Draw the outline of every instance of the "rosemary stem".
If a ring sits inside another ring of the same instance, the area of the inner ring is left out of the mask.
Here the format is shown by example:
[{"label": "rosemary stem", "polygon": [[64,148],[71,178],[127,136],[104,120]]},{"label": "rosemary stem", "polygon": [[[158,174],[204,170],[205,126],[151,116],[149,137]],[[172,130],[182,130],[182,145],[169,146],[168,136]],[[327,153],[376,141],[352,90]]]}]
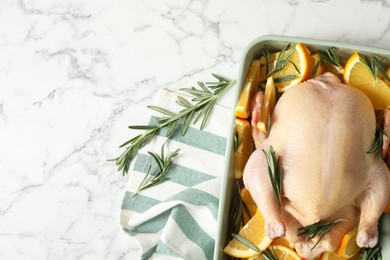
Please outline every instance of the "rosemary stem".
[{"label": "rosemary stem", "polygon": [[[209,103],[211,102],[209,101],[213,101],[218,98],[218,96],[228,89],[236,83],[236,80],[233,80],[224,88],[219,92],[216,94],[214,94],[208,98],[202,101],[197,103],[190,108],[176,115],[168,120],[162,124],[156,127],[157,130],[166,126],[172,123],[173,122],[178,120],[182,118],[186,115]],[[153,129],[152,129],[153,131],[155,130]]]}]

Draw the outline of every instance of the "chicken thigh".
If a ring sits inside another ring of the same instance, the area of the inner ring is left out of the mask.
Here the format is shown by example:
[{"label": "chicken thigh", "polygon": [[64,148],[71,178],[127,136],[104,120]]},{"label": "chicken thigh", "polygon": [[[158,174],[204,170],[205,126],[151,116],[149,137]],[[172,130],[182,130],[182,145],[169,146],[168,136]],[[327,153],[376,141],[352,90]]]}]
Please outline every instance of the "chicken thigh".
[{"label": "chicken thigh", "polygon": [[[367,153],[375,142],[376,119],[372,104],[365,94],[359,90],[341,83],[335,75],[326,73],[316,78],[302,83],[286,91],[280,98],[274,110],[271,121],[271,129],[268,137],[253,129],[253,135],[257,148],[248,160],[243,177],[244,183],[264,216],[266,223],[266,233],[270,238],[288,236],[289,241],[295,242],[295,248],[302,258],[313,259],[323,252],[336,250],[345,234],[358,224],[357,244],[361,247],[374,247],[378,241],[377,223],[389,198],[389,171],[382,159],[373,154]],[[272,188],[268,173],[268,167],[263,151],[269,152],[271,145],[281,159],[281,166],[284,170],[282,193],[283,207],[280,207]],[[316,247],[312,249],[319,237],[307,241],[297,236],[297,228],[324,221],[332,221],[343,219],[320,242]],[[261,97],[255,97],[252,119],[256,122],[261,106]]]}]

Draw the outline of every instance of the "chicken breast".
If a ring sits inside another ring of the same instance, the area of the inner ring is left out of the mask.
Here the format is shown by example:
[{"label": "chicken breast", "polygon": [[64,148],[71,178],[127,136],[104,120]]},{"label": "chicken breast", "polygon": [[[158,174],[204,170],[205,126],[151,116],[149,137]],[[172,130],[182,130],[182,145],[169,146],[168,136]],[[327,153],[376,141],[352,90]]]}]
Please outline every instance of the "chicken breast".
[{"label": "chicken breast", "polygon": [[[272,116],[271,129],[268,137],[261,136],[258,130],[253,131],[257,149],[251,156],[244,170],[244,183],[266,219],[266,234],[272,238],[288,235],[290,241],[294,241],[296,249],[300,256],[307,259],[312,259],[323,252],[337,249],[344,234],[353,228],[359,219],[358,245],[362,247],[374,247],[378,240],[377,222],[389,198],[389,170],[380,157],[367,153],[375,141],[376,118],[373,107],[366,95],[359,90],[341,83],[335,75],[327,73],[317,78],[307,81],[286,91],[278,101]],[[281,158],[282,166],[285,172],[282,190],[283,209],[278,204],[269,178],[267,164],[262,150],[269,152],[271,145]],[[334,221],[342,218],[344,221],[336,225],[312,251],[312,248],[318,238],[308,241],[300,239],[297,235],[297,228],[323,221]],[[259,113],[261,106],[261,98],[257,97],[254,107],[254,114]]]}]

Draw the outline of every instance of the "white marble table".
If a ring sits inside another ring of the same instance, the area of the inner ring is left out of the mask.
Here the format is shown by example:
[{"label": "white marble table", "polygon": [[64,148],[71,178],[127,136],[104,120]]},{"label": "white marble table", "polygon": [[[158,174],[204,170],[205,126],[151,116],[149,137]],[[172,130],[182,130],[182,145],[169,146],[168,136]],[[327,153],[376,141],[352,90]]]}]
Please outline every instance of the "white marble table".
[{"label": "white marble table", "polygon": [[254,37],[269,34],[309,37],[390,48],[390,0],[337,1],[315,0],[311,1],[211,0],[190,1],[184,0],[70,0],[66,1],[32,0],[1,0],[0,5],[0,259],[139,259],[137,245],[119,228],[118,219],[123,193],[129,177],[123,177],[107,159],[119,155],[118,145],[132,135],[127,125],[141,122],[149,115],[145,105],[151,104],[158,88],[176,89],[194,84],[197,80],[209,80],[209,73],[216,72],[235,79],[243,49]]}]

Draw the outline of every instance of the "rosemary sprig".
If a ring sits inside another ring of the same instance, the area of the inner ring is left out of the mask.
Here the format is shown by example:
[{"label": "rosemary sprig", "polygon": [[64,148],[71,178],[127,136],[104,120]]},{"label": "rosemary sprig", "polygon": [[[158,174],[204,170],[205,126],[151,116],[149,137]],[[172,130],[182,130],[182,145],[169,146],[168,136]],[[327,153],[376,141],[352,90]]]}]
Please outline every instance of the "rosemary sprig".
[{"label": "rosemary sprig", "polygon": [[390,79],[386,72],[381,63],[378,59],[378,56],[374,55],[370,55],[368,56],[361,54],[359,54],[360,59],[368,68],[371,74],[375,81],[377,78],[378,74],[380,74],[388,81],[390,81]]},{"label": "rosemary sprig", "polygon": [[261,253],[260,249],[255,245],[247,239],[238,234],[232,234],[233,238],[234,238],[241,243],[258,253]]},{"label": "rosemary sprig", "polygon": [[306,241],[314,238],[318,235],[320,235],[320,236],[317,241],[311,249],[314,249],[327,233],[337,224],[345,220],[341,219],[340,219],[333,222],[325,222],[313,224],[303,227],[299,228],[298,231],[298,236],[304,236]]},{"label": "rosemary sprig", "polygon": [[218,97],[225,91],[235,84],[235,80],[229,80],[215,74],[211,74],[218,80],[215,82],[205,82],[207,83],[198,82],[200,89],[194,87],[180,89],[183,91],[189,93],[192,97],[192,102],[197,102],[194,104],[179,96],[176,103],[185,108],[176,114],[160,107],[152,106],[147,107],[165,115],[157,119],[157,125],[150,126],[146,125],[129,126],[130,129],[144,130],[145,132],[132,138],[120,146],[120,148],[125,147],[125,149],[119,157],[109,160],[110,161],[115,161],[118,167],[118,171],[122,171],[123,175],[128,174],[130,163],[135,157],[140,149],[150,142],[161,128],[168,127],[166,137],[169,138],[173,135],[176,128],[179,122],[182,122],[181,132],[182,136],[186,133],[191,123],[194,121],[194,123],[202,119],[201,130],[203,129],[208,121],[209,117]]},{"label": "rosemary sprig", "polygon": [[[264,48],[262,52],[263,52],[263,56],[265,56],[266,62],[266,74],[265,78],[267,78],[271,75],[283,69],[288,63],[292,63],[299,73],[298,69],[294,63],[290,62],[290,58],[292,54],[293,54],[295,50],[295,46],[291,47],[291,43],[289,43],[282,49],[275,62],[273,67],[271,61],[269,52],[267,48]],[[288,51],[289,49],[289,51],[285,57],[283,58],[284,54]]]},{"label": "rosemary sprig", "polygon": [[361,254],[359,259],[362,260],[380,260],[382,259],[382,255],[381,250],[382,250],[381,246],[378,245],[372,248],[366,248],[362,249]]},{"label": "rosemary sprig", "polygon": [[379,126],[377,126],[375,134],[375,142],[368,152],[366,153],[371,153],[375,155],[379,158],[382,158],[382,153],[383,139],[383,135],[384,133],[381,127]]},{"label": "rosemary sprig", "polygon": [[296,75],[292,75],[294,74],[290,75],[279,77],[274,78],[274,83],[278,83],[292,80],[296,78]]},{"label": "rosemary sprig", "polygon": [[266,250],[261,253],[262,256],[264,260],[278,260],[278,258],[273,247],[268,247]]},{"label": "rosemary sprig", "polygon": [[238,194],[233,195],[232,203],[228,222],[229,222],[229,226],[232,227],[231,233],[236,233],[241,229],[239,228],[245,224],[244,219],[244,214],[246,214],[250,220],[251,216],[249,209],[245,202],[243,200],[240,193],[240,186],[238,182],[236,180],[236,193]]},{"label": "rosemary sprig", "polygon": [[233,137],[233,145],[235,153],[237,151],[239,146],[241,142],[239,142],[238,132],[235,130]]},{"label": "rosemary sprig", "polygon": [[268,153],[264,150],[262,150],[264,154],[267,161],[269,177],[277,200],[281,208],[283,206],[281,198],[281,197],[283,182],[284,172],[283,168],[280,167],[280,156],[276,156],[276,154],[271,144],[270,148],[270,152]]},{"label": "rosemary sprig", "polygon": [[319,50],[320,55],[322,58],[324,60],[332,65],[337,67],[341,67],[339,56],[338,57],[337,50],[338,50],[336,47],[332,46],[325,51]]},{"label": "rosemary sprig", "polygon": [[317,71],[318,71],[319,67],[321,64],[321,60],[318,60],[314,67],[312,72],[311,73],[311,77],[315,77],[313,76],[316,75]]},{"label": "rosemary sprig", "polygon": [[238,241],[256,252],[261,254],[264,260],[278,260],[278,259],[274,250],[272,247],[268,247],[266,250],[262,251],[255,245],[252,242],[238,234],[232,234],[233,237]]},{"label": "rosemary sprig", "polygon": [[173,163],[174,158],[179,155],[179,150],[181,149],[174,150],[176,151],[170,153],[167,157],[165,157],[164,152],[164,148],[165,144],[161,146],[161,151],[160,155],[157,154],[149,151],[148,153],[152,156],[155,161],[156,162],[159,169],[158,173],[154,175],[151,179],[147,180],[148,177],[150,173],[151,166],[149,166],[147,173],[142,181],[138,187],[137,191],[136,191],[132,194],[132,198],[133,197],[143,190],[149,188],[158,184],[162,182],[166,179],[166,176],[170,169]]}]

